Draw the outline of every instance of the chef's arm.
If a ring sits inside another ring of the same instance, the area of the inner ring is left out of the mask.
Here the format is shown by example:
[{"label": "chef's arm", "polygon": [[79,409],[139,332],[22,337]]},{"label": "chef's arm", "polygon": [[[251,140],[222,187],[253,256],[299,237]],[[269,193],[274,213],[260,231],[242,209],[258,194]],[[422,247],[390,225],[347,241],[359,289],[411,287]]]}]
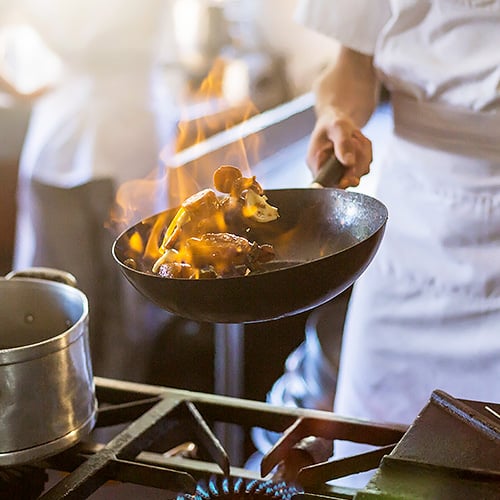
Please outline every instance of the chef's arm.
[{"label": "chef's arm", "polygon": [[358,185],[360,177],[368,173],[372,157],[371,142],[362,133],[360,129],[365,125],[376,108],[379,90],[379,85],[373,65],[373,58],[342,46],[334,63],[323,72],[314,84],[315,102],[317,121],[311,136],[307,157],[309,166],[314,174],[333,152],[345,167],[344,175],[339,184],[342,188]]}]

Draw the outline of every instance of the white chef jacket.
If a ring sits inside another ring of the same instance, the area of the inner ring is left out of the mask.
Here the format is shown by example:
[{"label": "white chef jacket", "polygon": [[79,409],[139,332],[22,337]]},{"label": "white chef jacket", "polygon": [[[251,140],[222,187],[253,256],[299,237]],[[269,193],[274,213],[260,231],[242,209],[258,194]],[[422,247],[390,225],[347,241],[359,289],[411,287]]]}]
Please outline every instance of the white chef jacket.
[{"label": "white chef jacket", "polygon": [[442,389],[456,397],[500,402],[500,145],[500,1],[444,0],[360,0],[332,1],[310,0],[301,3],[298,16],[307,25],[358,51],[372,55],[380,78],[393,95],[395,129],[387,144],[387,156],[381,163],[377,196],[390,209],[387,229],[378,254],[355,286],[346,322],[335,404],[338,413],[371,420],[410,423],[423,407],[434,389]]},{"label": "white chef jacket", "polygon": [[[459,398],[500,402],[500,102],[500,0],[303,0],[299,5],[298,18],[308,26],[359,52],[374,56],[374,64],[380,79],[391,92],[395,126],[385,146],[386,156],[380,161],[377,197],[388,206],[389,218],[384,239],[372,263],[354,286],[345,325],[334,407],[341,414],[374,421],[412,423],[434,389],[442,389]],[[334,452],[339,458],[366,450],[354,443],[336,441]],[[362,487],[370,477],[369,473],[337,481],[349,486]]]}]

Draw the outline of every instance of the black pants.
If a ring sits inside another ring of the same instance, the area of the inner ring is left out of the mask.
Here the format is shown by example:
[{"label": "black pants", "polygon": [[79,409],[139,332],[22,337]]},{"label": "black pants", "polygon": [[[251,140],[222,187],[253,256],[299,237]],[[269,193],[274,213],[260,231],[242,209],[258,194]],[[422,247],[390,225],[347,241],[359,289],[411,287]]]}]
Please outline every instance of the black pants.
[{"label": "black pants", "polygon": [[30,258],[16,263],[16,267],[23,266],[42,266],[53,267],[72,273],[77,279],[79,288],[86,294],[89,302],[91,356],[95,375],[138,381],[143,381],[151,354],[151,350],[157,335],[172,318],[169,314],[146,301],[123,277],[111,254],[112,244],[116,235],[109,228],[109,215],[115,199],[115,190],[111,179],[101,179],[73,188],[60,188],[34,181],[20,186],[22,207],[21,216],[28,216],[33,230],[33,239],[19,228],[15,245],[29,245],[31,240],[34,244]]}]

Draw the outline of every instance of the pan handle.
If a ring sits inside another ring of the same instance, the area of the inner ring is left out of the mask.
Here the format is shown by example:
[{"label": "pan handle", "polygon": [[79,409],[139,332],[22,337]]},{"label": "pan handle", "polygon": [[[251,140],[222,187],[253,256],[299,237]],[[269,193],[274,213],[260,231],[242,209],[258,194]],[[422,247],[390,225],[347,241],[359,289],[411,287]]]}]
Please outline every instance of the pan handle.
[{"label": "pan handle", "polygon": [[316,177],[312,183],[310,187],[332,187],[337,186],[341,179],[344,173],[345,169],[344,165],[341,163],[335,155],[332,155],[326,162],[322,164]]}]

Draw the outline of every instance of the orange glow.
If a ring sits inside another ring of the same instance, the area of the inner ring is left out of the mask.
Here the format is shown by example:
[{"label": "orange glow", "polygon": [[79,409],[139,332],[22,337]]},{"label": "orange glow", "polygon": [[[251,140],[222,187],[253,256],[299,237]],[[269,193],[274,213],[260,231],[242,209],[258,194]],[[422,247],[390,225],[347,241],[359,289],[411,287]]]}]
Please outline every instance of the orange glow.
[{"label": "orange glow", "polygon": [[121,232],[131,225],[139,221],[145,217],[159,211],[157,206],[160,199],[166,199],[165,177],[160,178],[156,169],[147,178],[141,179],[134,179],[122,184],[117,191],[114,208],[111,212],[109,226],[116,232]]},{"label": "orange glow", "polygon": [[138,233],[134,233],[131,237],[129,243],[131,249],[135,252],[140,254],[143,253],[144,249],[144,242],[143,242],[141,237]]},{"label": "orange glow", "polygon": [[[259,146],[257,134],[253,135],[250,139],[236,136],[222,149],[224,157],[217,156],[217,164],[207,159],[207,155],[197,154],[197,148],[202,148],[207,139],[224,132],[257,114],[258,110],[247,96],[243,96],[239,102],[229,102],[225,95],[228,61],[218,57],[214,63],[209,73],[197,89],[188,89],[183,99],[185,103],[181,105],[177,134],[173,139],[172,144],[165,145],[160,157],[164,164],[164,174],[160,176],[156,169],[148,178],[129,181],[120,186],[116,198],[116,207],[112,214],[112,225],[115,230],[122,231],[151,215],[171,207],[179,206],[185,199],[204,188],[211,187],[213,173],[223,162],[237,166],[246,176],[252,177],[247,152],[251,148],[253,158],[257,157]],[[162,253],[160,246],[166,229],[172,217],[172,214],[156,218],[147,228],[129,235],[130,258],[150,262],[156,261]],[[226,231],[224,216],[218,213],[210,223],[215,224],[214,231],[222,232]],[[189,256],[176,256],[176,260],[183,260]],[[166,156],[165,151],[173,152]]]},{"label": "orange glow", "polygon": [[[178,125],[179,132],[175,144],[174,151],[177,153],[187,148],[203,141],[208,137],[220,132],[226,130],[258,113],[257,109],[251,100],[246,96],[242,96],[238,102],[230,102],[224,92],[225,85],[226,71],[230,66],[228,61],[220,57],[215,60],[210,71],[198,88],[190,92],[188,97],[192,104],[184,107],[184,113],[181,112],[181,119]],[[196,113],[196,109],[200,109],[200,114]]]},{"label": "orange glow", "polygon": [[[242,175],[240,170],[233,166],[223,164],[214,174],[214,189],[204,189],[185,200],[170,220],[159,247],[160,256],[151,267],[152,272],[165,277],[197,279],[236,276],[243,276],[256,269],[263,269],[261,265],[275,258],[274,248],[269,243],[259,244],[248,239],[241,233],[246,233],[254,222],[261,226],[263,222],[271,222],[279,218],[278,208],[268,205],[261,186],[254,177],[247,178]],[[255,210],[249,210],[247,215],[246,207],[255,204]],[[127,247],[132,250],[131,241]]]},{"label": "orange glow", "polygon": [[[233,72],[229,75],[226,71],[231,62],[220,57],[216,59],[210,71],[197,89],[190,90],[185,97],[185,103],[181,106],[177,137],[174,144],[164,148],[160,156],[167,168],[168,201],[170,206],[178,206],[185,199],[194,193],[211,185],[213,172],[223,163],[235,165],[247,176],[252,176],[248,157],[257,158],[260,145],[258,134],[246,137],[234,135],[230,137],[228,144],[222,140],[223,144],[214,153],[207,139],[215,139],[236,126],[257,115],[259,111],[248,96],[242,96],[237,102],[232,97],[226,97],[224,89],[229,86],[224,84],[224,80],[232,76]],[[210,161],[210,156],[218,157],[216,161]]]}]

